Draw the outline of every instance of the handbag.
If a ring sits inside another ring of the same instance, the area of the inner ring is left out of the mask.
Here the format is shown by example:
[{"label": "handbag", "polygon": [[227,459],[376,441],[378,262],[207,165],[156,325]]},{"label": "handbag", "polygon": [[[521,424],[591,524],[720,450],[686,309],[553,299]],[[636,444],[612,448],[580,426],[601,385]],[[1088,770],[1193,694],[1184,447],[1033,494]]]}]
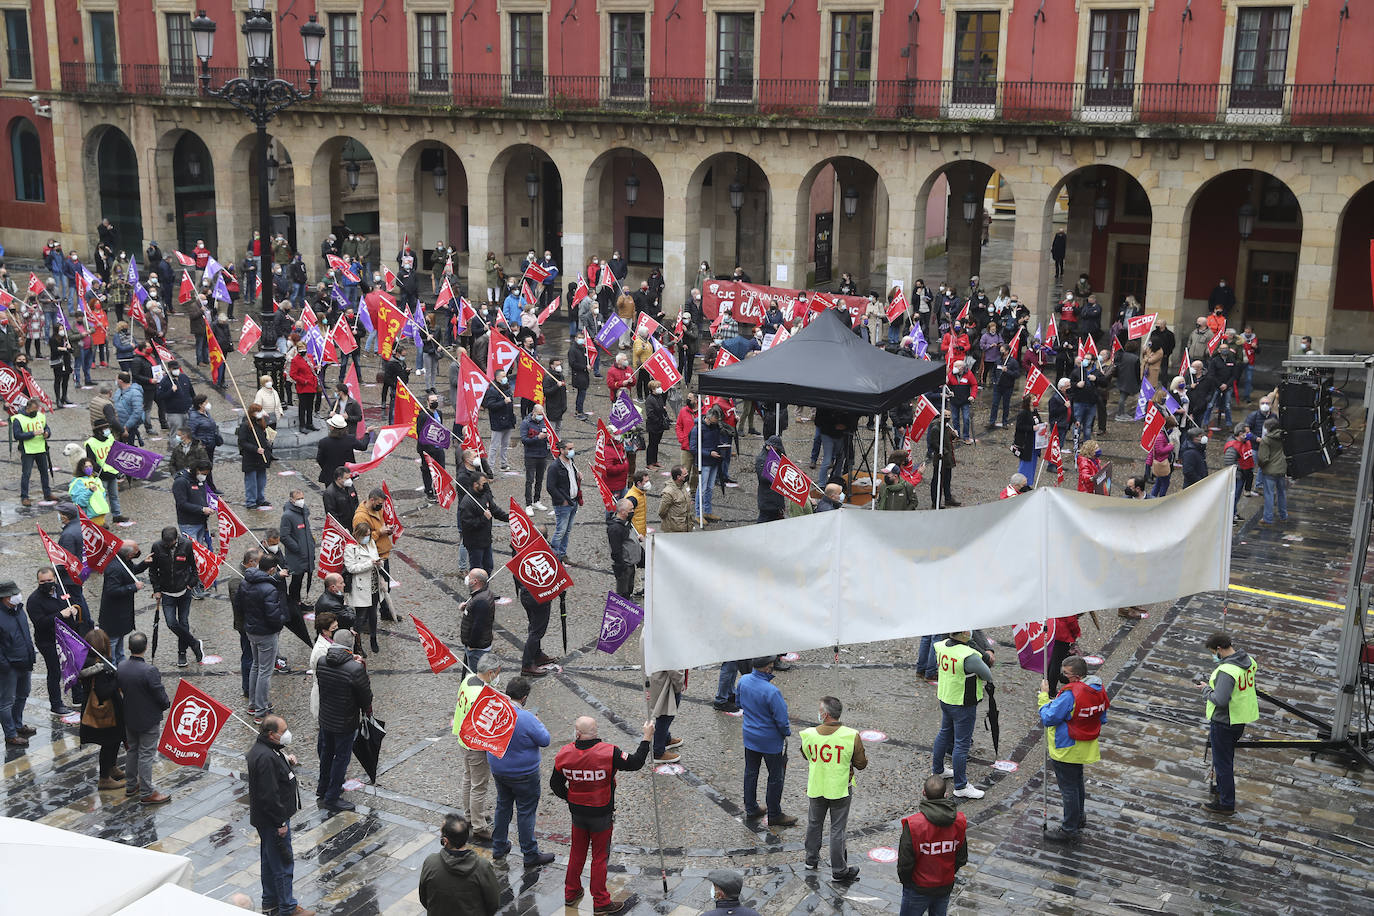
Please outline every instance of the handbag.
[{"label": "handbag", "polygon": [[1170,462],[1166,460],[1156,460],[1151,462],[1150,469],[1152,474],[1156,477],[1167,477],[1171,474],[1172,467]]},{"label": "handbag", "polygon": [[88,695],[86,704],[82,712],[80,721],[82,725],[98,729],[114,728],[118,725],[118,721],[113,696],[103,701],[99,699],[92,687]]}]

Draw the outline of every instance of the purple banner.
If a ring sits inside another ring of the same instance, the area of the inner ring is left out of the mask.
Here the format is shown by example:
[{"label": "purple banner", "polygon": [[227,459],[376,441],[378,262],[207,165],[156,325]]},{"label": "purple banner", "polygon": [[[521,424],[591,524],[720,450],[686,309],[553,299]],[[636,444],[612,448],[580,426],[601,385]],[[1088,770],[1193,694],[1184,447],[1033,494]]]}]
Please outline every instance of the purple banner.
[{"label": "purple banner", "polygon": [[774,480],[781,459],[777,452],[772,447],[768,447],[767,452],[767,457],[764,469],[764,475],[770,483]]},{"label": "purple banner", "polygon": [[[1135,420],[1143,420],[1148,403],[1153,399],[1156,389],[1149,383],[1148,379],[1142,378],[1140,393],[1138,397]],[[1165,407],[1168,412],[1175,413],[1182,407],[1172,394],[1166,395]]]},{"label": "purple banner", "polygon": [[87,644],[59,617],[55,622],[56,639],[55,643],[60,662],[62,686],[68,691],[76,684],[81,670],[84,666],[89,650]]},{"label": "purple banner", "polygon": [[617,398],[610,406],[608,421],[608,425],[618,432],[623,433],[645,424],[643,418],[626,391],[622,389]]},{"label": "purple banner", "polygon": [[618,345],[619,340],[624,336],[630,333],[630,328],[617,314],[612,313],[607,319],[601,330],[596,337],[597,342],[607,351],[614,351]]},{"label": "purple banner", "polygon": [[131,478],[148,479],[156,469],[158,463],[166,459],[163,455],[116,441],[107,456],[106,462]]},{"label": "purple banner", "polygon": [[597,646],[598,650],[611,654],[615,653],[643,622],[644,612],[641,607],[611,591],[607,596],[601,631]]},{"label": "purple banner", "polygon": [[419,419],[417,434],[419,443],[446,450],[452,446],[452,435],[451,431],[428,414],[421,412]]}]

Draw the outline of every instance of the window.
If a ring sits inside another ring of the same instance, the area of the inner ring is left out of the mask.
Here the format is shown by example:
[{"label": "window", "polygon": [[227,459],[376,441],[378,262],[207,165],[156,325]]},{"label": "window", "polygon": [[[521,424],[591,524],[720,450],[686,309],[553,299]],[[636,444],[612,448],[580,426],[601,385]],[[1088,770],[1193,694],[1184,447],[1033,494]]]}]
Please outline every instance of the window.
[{"label": "window", "polygon": [[418,77],[419,83],[418,87],[421,92],[447,92],[448,61],[447,18],[446,14],[421,14],[416,17],[419,65]]},{"label": "window", "polygon": [[637,217],[627,217],[627,238],[628,258],[631,263],[663,265],[663,242],[664,222],[663,218]]},{"label": "window", "polygon": [[953,79],[953,102],[969,104],[995,104],[1000,40],[1000,12],[959,12],[956,17],[955,34],[955,53]]},{"label": "window", "polygon": [[544,90],[543,81],[543,13],[518,13],[510,16],[511,36],[511,91],[515,93],[532,94],[542,94]]},{"label": "window", "polygon": [[1286,79],[1287,57],[1292,10],[1287,7],[1243,7],[1238,12],[1232,81],[1232,107],[1281,108]]},{"label": "window", "polygon": [[1091,20],[1085,104],[1097,106],[1129,106],[1133,104],[1138,24],[1138,10],[1101,10],[1092,12]]},{"label": "window", "polygon": [[168,45],[168,79],[169,83],[189,84],[194,82],[195,72],[193,50],[190,29],[190,13],[170,13],[165,15]]},{"label": "window", "polygon": [[720,99],[747,100],[753,98],[754,60],[754,13],[722,13],[718,15],[716,97]]},{"label": "window", "polygon": [[645,32],[644,15],[640,13],[620,13],[610,15],[610,92],[612,96],[642,97],[644,93],[645,65]]},{"label": "window", "polygon": [[6,9],[4,13],[7,56],[7,74],[9,80],[33,80],[31,50],[27,19],[27,11],[23,9]]},{"label": "window", "polygon": [[93,79],[97,83],[119,83],[115,16],[113,12],[90,12],[90,17]]},{"label": "window", "polygon": [[15,120],[11,135],[11,149],[15,199],[20,201],[41,202],[45,201],[41,147],[38,135],[32,123],[25,118]]},{"label": "window", "polygon": [[359,89],[359,48],[357,15],[350,13],[328,15],[329,25],[331,86],[336,89]]},{"label": "window", "polygon": [[830,98],[836,101],[868,102],[870,86],[873,40],[873,13],[837,13],[832,16],[831,73]]}]

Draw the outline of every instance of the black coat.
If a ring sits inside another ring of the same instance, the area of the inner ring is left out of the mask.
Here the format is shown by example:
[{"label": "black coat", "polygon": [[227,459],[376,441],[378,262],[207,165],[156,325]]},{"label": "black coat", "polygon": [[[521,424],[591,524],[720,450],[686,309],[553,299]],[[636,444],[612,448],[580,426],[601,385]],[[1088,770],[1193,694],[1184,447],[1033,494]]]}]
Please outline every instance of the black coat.
[{"label": "black coat", "polygon": [[464,646],[470,648],[486,648],[492,646],[493,634],[495,600],[489,588],[485,587],[473,594],[466,604],[462,614],[460,624],[460,636]]},{"label": "black coat", "polygon": [[[135,603],[136,595],[135,580],[120,562],[116,561],[107,567],[103,580],[102,591],[98,614],[98,625],[113,641],[132,632],[135,627]],[[149,568],[152,560],[145,560],[129,567],[136,573],[140,573]]]},{"label": "black coat", "polygon": [[353,526],[353,519],[359,506],[359,499],[355,488],[341,488],[335,483],[331,483],[325,490],[323,496],[323,504],[326,514],[334,518],[347,531],[351,533]]},{"label": "black coat", "polygon": [[325,589],[315,602],[314,609],[317,619],[320,614],[327,612],[334,613],[343,628],[351,629],[354,622],[353,610],[345,603],[347,592],[337,595]]},{"label": "black coat", "polygon": [[[545,486],[553,506],[568,505],[573,504],[574,498],[570,496],[571,490],[568,471],[561,460],[554,460],[550,464],[546,473]],[[578,494],[574,501],[579,507],[583,502],[582,476],[574,465],[573,472],[578,488]]]},{"label": "black coat", "polygon": [[327,651],[325,657],[316,667],[315,677],[319,688],[319,726],[322,731],[347,732],[358,728],[361,713],[370,712],[373,697],[368,674],[362,663],[355,659],[351,650],[335,645]]},{"label": "black coat", "polygon": [[283,549],[283,558],[286,569],[294,575],[309,572],[314,563],[316,552],[316,544],[310,523],[308,507],[299,508],[289,503],[283,510],[279,525],[279,532]]},{"label": "black coat", "polygon": [[198,584],[193,551],[190,540],[185,535],[178,535],[177,539],[170,547],[160,539],[155,542],[151,550],[149,565],[150,581],[155,591],[160,593],[169,592],[179,592]]},{"label": "black coat", "polygon": [[458,518],[462,539],[468,549],[487,547],[491,545],[492,520],[485,517],[484,510],[489,511],[494,519],[508,521],[507,512],[494,503],[489,485],[480,492],[473,491],[468,495],[463,496],[459,509]]},{"label": "black coat", "polygon": [[356,460],[356,452],[366,450],[367,444],[355,438],[345,430],[339,435],[329,434],[317,442],[316,461],[320,469],[317,480],[321,484],[332,485],[338,468]]},{"label": "black coat", "polygon": [[207,490],[206,485],[198,481],[193,470],[184,468],[176,474],[172,486],[172,492],[176,507],[177,525],[207,525],[209,517],[202,511],[208,507]]},{"label": "black coat", "polygon": [[148,732],[160,724],[163,714],[171,704],[157,668],[140,657],[132,656],[123,661],[118,668],[117,679],[123,698],[124,721],[127,729],[133,732]]},{"label": "black coat", "polygon": [[[245,417],[238,427],[236,438],[241,458],[241,468],[244,472],[268,469],[273,459],[272,443],[268,439],[265,427],[260,427],[254,433],[249,417]],[[258,455],[257,450],[260,446],[264,451],[264,455]]]},{"label": "black coat", "polygon": [[251,568],[244,572],[244,580],[239,589],[236,598],[241,603],[245,632],[251,635],[269,635],[280,632],[291,619],[291,614],[287,606],[282,579],[256,568]]},{"label": "black coat", "polygon": [[542,386],[545,400],[545,411],[550,420],[556,423],[561,421],[567,410],[567,389],[566,384],[559,384],[565,381],[562,373],[555,373],[550,371],[545,374]]},{"label": "black coat", "polygon": [[568,365],[571,370],[571,384],[574,389],[584,389],[589,388],[591,379],[589,366],[585,351],[582,347],[578,346],[574,341],[570,346],[568,352]]},{"label": "black coat", "polygon": [[282,747],[261,734],[246,755],[250,801],[250,822],[255,828],[276,829],[286,825],[293,814],[301,808],[297,782]]},{"label": "black coat", "polygon": [[650,393],[645,401],[646,419],[646,427],[649,432],[662,432],[674,427],[668,415],[667,404],[667,395],[664,391],[657,394]]}]

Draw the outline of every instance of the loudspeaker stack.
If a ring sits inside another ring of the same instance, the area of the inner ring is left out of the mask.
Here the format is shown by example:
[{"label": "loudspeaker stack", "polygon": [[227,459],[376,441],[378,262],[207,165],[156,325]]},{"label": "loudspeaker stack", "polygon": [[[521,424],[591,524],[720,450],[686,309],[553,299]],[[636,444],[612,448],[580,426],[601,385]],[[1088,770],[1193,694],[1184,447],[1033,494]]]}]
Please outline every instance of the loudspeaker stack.
[{"label": "loudspeaker stack", "polygon": [[1331,464],[1343,449],[1335,434],[1335,413],[1332,400],[1334,373],[1330,370],[1298,370],[1286,374],[1279,390],[1279,423],[1285,431],[1285,451],[1288,461],[1288,476],[1297,479],[1319,471]]}]

